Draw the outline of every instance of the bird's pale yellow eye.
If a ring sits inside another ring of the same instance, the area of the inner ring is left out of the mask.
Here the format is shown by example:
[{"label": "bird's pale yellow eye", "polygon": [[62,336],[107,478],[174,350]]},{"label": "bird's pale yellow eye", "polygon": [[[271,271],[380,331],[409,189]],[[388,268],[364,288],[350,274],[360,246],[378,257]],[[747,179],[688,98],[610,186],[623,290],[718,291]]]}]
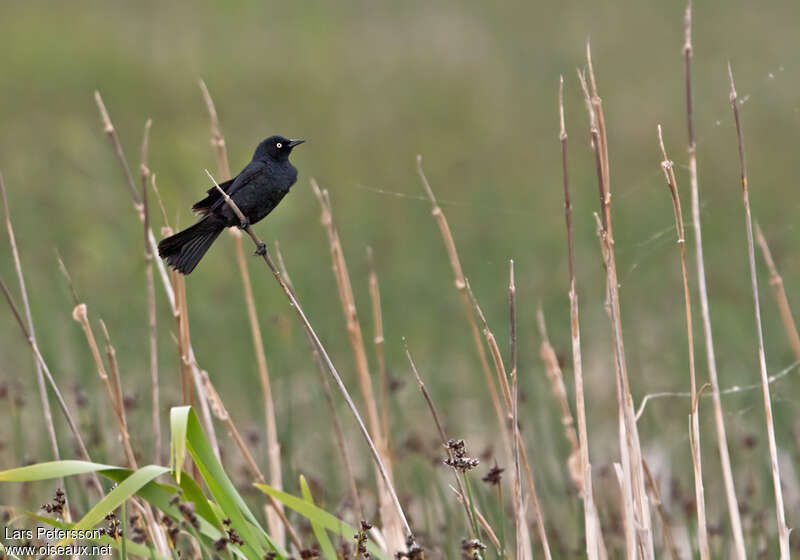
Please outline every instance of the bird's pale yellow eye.
[{"label": "bird's pale yellow eye", "polygon": [[279,142],[275,144],[278,149],[282,148],[283,144]]}]

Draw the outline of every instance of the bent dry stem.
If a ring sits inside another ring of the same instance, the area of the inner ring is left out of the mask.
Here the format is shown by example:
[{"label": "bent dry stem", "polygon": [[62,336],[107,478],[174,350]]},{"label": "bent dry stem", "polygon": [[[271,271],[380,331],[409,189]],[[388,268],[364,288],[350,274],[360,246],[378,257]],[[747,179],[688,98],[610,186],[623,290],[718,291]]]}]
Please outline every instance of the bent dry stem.
[{"label": "bent dry stem", "polygon": [[391,480],[374,443],[348,391],[326,351],[296,298],[286,283],[269,255],[266,244],[254,233],[246,218],[233,200],[224,192],[210,173],[206,170],[207,174],[223,197],[239,219],[243,228],[253,241],[256,247],[256,255],[261,256],[289,300],[290,305],[296,312],[304,328],[312,339],[324,362],[329,372],[336,382],[357,422],[370,450],[393,501],[409,539],[413,539],[413,534],[393,486]]}]

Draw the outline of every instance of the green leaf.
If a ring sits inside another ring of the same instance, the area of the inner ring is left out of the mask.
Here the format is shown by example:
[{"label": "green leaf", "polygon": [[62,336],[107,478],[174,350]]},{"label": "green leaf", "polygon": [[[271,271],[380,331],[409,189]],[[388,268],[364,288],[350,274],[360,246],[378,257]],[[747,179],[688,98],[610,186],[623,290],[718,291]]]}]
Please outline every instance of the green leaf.
[{"label": "green leaf", "polygon": [[[263,492],[274,497],[288,507],[294,510],[318,525],[348,540],[353,540],[358,531],[353,527],[324,510],[297,497],[287,493],[275,489],[265,484],[256,483],[253,485]],[[386,553],[370,540],[367,544],[368,551],[377,557],[386,560],[388,557]]]},{"label": "green leaf", "polygon": [[0,481],[7,482],[28,482],[52,479],[105,470],[112,470],[118,468],[112,466],[84,461],[72,460],[57,461],[45,462],[23,467],[2,471],[0,471]]},{"label": "green leaf", "polygon": [[[313,519],[309,518],[311,522],[312,529],[319,544],[320,545],[323,556],[329,560],[336,560],[336,552],[324,527],[315,522]],[[299,480],[300,482],[301,492],[305,501],[314,506],[313,498],[307,482],[304,476],[300,475]]]},{"label": "green leaf", "polygon": [[245,542],[243,549],[247,557],[259,560],[263,557],[265,546],[275,551],[283,558],[287,556],[286,552],[276,545],[261,527],[255,517],[249,509],[219,462],[204,434],[195,413],[190,408],[186,424],[186,446],[209,490],[226,517],[230,519],[234,528]]},{"label": "green leaf", "polygon": [[[134,472],[126,478],[113,490],[104,497],[79,521],[75,525],[75,530],[85,530],[93,528],[96,524],[103,520],[107,514],[111,512],[149,482],[161,475],[170,471],[166,468],[154,465],[149,465]],[[58,543],[65,546],[71,542],[72,538],[65,538]]]},{"label": "green leaf", "polygon": [[186,450],[186,437],[188,420],[191,409],[190,405],[189,406],[173,407],[170,412],[170,431],[171,435],[170,446],[170,465],[174,473],[175,480],[180,484],[181,480],[181,469],[184,461]]}]

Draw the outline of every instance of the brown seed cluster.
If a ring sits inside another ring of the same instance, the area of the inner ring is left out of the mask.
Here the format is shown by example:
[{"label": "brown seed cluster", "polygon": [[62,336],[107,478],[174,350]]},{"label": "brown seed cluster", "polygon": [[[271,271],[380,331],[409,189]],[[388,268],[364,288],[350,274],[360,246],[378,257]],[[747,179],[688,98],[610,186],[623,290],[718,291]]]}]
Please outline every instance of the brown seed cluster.
[{"label": "brown seed cluster", "polygon": [[236,530],[231,525],[232,523],[230,519],[224,519],[223,524],[225,527],[225,536],[222,537],[214,542],[214,546],[215,550],[220,551],[225,550],[229,543],[241,546],[245,544]]},{"label": "brown seed cluster", "polygon": [[409,535],[406,540],[406,552],[398,551],[395,555],[396,560],[399,560],[405,558],[409,560],[424,560],[424,550],[418,545],[417,545],[412,535]]},{"label": "brown seed cluster", "polygon": [[370,559],[371,555],[367,550],[368,531],[373,527],[366,521],[361,519],[359,532],[353,537],[356,541],[356,558]]},{"label": "brown seed cluster", "polygon": [[43,504],[41,508],[48,513],[54,513],[63,516],[66,500],[64,491],[60,488],[57,488],[53,501],[49,503]]},{"label": "brown seed cluster", "polygon": [[466,455],[466,445],[463,439],[456,440],[451,439],[447,441],[446,448],[450,451],[451,456],[444,460],[444,464],[448,465],[462,473],[464,473],[477,467],[480,462],[478,458],[471,458]]},{"label": "brown seed cluster", "polygon": [[486,547],[479,539],[463,539],[461,543],[462,557],[466,559],[474,560],[480,558],[482,551],[486,549]]},{"label": "brown seed cluster", "polygon": [[112,512],[104,517],[108,524],[104,527],[99,529],[100,534],[106,535],[115,540],[119,540],[123,534],[121,523],[115,514]]}]

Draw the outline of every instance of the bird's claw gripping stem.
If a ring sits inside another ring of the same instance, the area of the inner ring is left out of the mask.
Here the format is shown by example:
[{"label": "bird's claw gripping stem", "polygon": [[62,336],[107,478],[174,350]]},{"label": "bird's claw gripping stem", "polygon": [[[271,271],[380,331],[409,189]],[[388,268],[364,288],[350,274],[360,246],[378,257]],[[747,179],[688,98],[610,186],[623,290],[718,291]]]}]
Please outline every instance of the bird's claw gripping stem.
[{"label": "bird's claw gripping stem", "polygon": [[262,257],[266,255],[267,249],[266,244],[262,242],[259,242],[259,243],[256,250],[254,254],[257,256],[262,256]]},{"label": "bird's claw gripping stem", "polygon": [[246,217],[244,217],[244,218],[240,220],[239,228],[242,230],[246,230],[250,225],[250,220]]}]

